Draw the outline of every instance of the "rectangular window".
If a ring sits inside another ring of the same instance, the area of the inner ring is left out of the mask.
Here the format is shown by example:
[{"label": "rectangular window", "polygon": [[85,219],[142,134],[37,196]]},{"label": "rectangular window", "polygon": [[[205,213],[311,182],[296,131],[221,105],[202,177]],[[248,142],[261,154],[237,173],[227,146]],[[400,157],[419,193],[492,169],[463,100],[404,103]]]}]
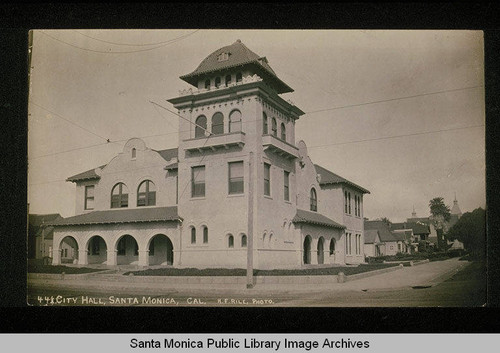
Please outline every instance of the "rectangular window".
[{"label": "rectangular window", "polygon": [[348,211],[347,195],[347,191],[345,191],[344,194],[344,199],[345,207],[344,212],[347,213]]},{"label": "rectangular window", "polygon": [[284,171],[284,199],[285,201],[289,201],[289,175],[290,173],[286,171]]},{"label": "rectangular window", "polygon": [[243,160],[238,162],[232,162],[228,163],[228,190],[229,194],[240,194],[244,192],[244,174]]},{"label": "rectangular window", "polygon": [[192,182],[192,197],[204,197],[205,195],[205,166],[195,166],[197,167],[192,167],[192,174],[191,178]]},{"label": "rectangular window", "polygon": [[85,186],[85,210],[90,210],[94,209],[94,185],[88,185],[90,186]]},{"label": "rectangular window", "polygon": [[351,214],[351,195],[349,191],[348,196],[348,214]]},{"label": "rectangular window", "polygon": [[270,173],[271,167],[269,164],[265,163],[264,164],[264,195],[269,196],[271,195],[270,188]]}]

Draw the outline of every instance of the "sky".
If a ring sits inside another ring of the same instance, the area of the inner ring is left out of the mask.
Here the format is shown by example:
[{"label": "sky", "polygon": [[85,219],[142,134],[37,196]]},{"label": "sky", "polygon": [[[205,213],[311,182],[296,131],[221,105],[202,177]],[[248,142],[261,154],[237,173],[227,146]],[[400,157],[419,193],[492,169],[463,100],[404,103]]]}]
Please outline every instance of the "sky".
[{"label": "sky", "polygon": [[175,111],[167,99],[177,97],[180,90],[191,87],[178,77],[192,72],[210,53],[239,39],[251,50],[267,58],[276,75],[293,88],[295,92],[280,95],[306,112],[296,123],[296,141],[305,140],[312,161],[369,190],[370,194],[364,196],[364,215],[370,219],[385,217],[396,223],[410,217],[414,207],[418,217],[429,216],[429,200],[441,196],[451,208],[456,193],[462,213],[486,206],[485,183],[484,49],[482,31],[278,30],[35,30],[33,35],[28,116],[28,198],[30,214],[60,213],[64,217],[75,215],[75,184],[65,181],[68,177],[107,163],[118,153],[129,138],[141,137],[150,148],[158,150],[178,147],[178,117],[150,102]]}]

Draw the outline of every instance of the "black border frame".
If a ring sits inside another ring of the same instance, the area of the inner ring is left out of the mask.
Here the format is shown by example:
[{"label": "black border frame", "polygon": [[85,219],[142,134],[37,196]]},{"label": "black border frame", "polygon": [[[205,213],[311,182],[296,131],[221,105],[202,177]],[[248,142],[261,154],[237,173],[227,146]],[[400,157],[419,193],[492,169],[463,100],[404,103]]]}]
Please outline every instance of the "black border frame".
[{"label": "black border frame", "polygon": [[[500,31],[496,30],[500,13],[498,4],[462,3],[411,3],[346,3],[338,5],[323,3],[211,3],[207,4],[165,3],[32,3],[0,4],[0,15],[2,19],[0,59],[0,106],[1,136],[0,198],[3,202],[0,241],[0,316],[4,318],[1,332],[38,333],[133,333],[179,333],[183,332],[214,333],[250,332],[257,333],[288,333],[292,332],[315,333],[476,333],[498,332],[500,296],[498,288],[500,251],[497,239],[500,229],[498,218],[498,192],[500,185],[498,170],[500,111],[499,97]],[[484,308],[196,308],[26,307],[26,264],[24,231],[27,226],[26,204],[27,138],[27,71],[28,29],[85,28],[215,28],[242,29],[246,28],[293,29],[466,29],[485,30],[486,112],[488,239],[488,307]]]}]

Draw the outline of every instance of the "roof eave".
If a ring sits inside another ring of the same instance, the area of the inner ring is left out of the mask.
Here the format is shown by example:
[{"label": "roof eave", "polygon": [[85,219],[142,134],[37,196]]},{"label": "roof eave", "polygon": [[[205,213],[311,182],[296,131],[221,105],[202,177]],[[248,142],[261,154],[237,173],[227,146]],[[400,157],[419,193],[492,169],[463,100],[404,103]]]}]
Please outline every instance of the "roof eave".
[{"label": "roof eave", "polygon": [[325,185],[329,185],[344,184],[351,187],[356,189],[364,193],[365,194],[371,194],[369,190],[363,188],[353,183],[348,182],[344,181],[341,181],[337,182],[319,182],[320,186]]}]

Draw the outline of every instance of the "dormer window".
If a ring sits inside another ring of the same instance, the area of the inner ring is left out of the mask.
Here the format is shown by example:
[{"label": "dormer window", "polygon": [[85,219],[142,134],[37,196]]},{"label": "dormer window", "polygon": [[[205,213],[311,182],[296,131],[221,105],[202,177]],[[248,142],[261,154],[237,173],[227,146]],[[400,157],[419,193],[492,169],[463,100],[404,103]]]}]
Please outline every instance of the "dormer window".
[{"label": "dormer window", "polygon": [[226,52],[224,52],[220,54],[217,57],[217,61],[220,62],[227,61],[229,58],[230,53]]}]

